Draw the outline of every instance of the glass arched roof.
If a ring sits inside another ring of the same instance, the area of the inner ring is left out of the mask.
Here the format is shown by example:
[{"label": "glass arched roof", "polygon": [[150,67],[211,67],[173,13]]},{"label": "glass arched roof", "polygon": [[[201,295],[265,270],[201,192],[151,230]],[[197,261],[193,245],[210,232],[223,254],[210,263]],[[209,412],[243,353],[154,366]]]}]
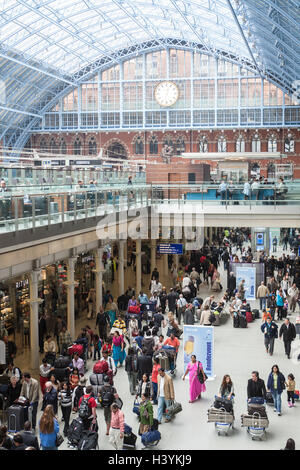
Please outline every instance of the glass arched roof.
[{"label": "glass arched roof", "polygon": [[90,64],[98,64],[102,61],[118,62],[126,50],[141,45],[140,49],[136,47],[137,55],[146,44],[148,49],[168,46],[169,40],[200,44],[203,50],[215,55],[230,54],[242,63],[248,61],[263,76],[279,84],[285,91],[292,93],[298,85],[297,80],[300,76],[300,0],[0,0],[0,139],[9,132],[13,142],[19,141],[19,136],[30,132],[32,122],[41,116],[45,107],[54,97],[76,85],[94,67]]}]

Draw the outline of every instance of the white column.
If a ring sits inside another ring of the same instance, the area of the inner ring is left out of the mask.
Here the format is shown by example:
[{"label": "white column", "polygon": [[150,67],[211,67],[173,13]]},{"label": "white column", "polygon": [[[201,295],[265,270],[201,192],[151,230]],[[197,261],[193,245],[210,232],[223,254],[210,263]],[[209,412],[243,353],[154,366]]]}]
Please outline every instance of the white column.
[{"label": "white column", "polygon": [[168,254],[164,254],[163,257],[163,272],[165,276],[168,276],[169,269],[168,268]]},{"label": "white column", "polygon": [[156,266],[156,240],[151,240],[151,272],[152,274],[152,272]]},{"label": "white column", "polygon": [[38,297],[38,282],[40,270],[33,270],[30,274],[29,278],[30,296],[28,301],[30,304],[30,338],[31,360],[31,369],[38,369],[39,365],[39,338],[38,317],[38,313],[39,305],[43,300]]},{"label": "white column", "polygon": [[76,338],[75,337],[75,320],[74,297],[74,288],[77,284],[74,280],[74,270],[77,257],[72,257],[67,260],[67,281],[64,283],[67,287],[67,328],[70,333],[72,339]]},{"label": "white column", "polygon": [[136,241],[136,250],[135,255],[136,253],[136,296],[137,298],[141,290],[142,281],[141,276],[141,254],[142,256],[141,247],[141,240],[139,239],[137,240]]},{"label": "white column", "polygon": [[119,242],[119,252],[118,267],[118,271],[119,291],[119,295],[123,295],[124,293],[125,286],[124,285],[124,265],[125,261],[124,256],[124,247],[126,243],[127,242],[122,240],[120,241]]}]

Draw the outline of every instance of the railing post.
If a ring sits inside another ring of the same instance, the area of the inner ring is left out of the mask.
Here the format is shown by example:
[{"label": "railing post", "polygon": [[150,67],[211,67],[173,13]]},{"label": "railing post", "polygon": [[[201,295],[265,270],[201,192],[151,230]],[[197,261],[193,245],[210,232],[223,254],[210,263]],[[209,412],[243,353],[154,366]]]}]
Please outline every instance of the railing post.
[{"label": "railing post", "polygon": [[16,201],[14,203],[14,208],[15,224],[15,230],[17,233],[19,225],[18,216],[18,199],[17,197],[13,197],[12,200]]},{"label": "railing post", "polygon": [[65,213],[64,209],[65,197],[64,195],[61,195],[61,210],[62,218],[61,223],[64,224],[65,218]]},{"label": "railing post", "polygon": [[30,198],[32,199],[32,228],[35,228],[36,224],[35,211],[36,213],[35,202],[35,197]]},{"label": "railing post", "polygon": [[48,218],[48,226],[52,225],[51,224],[51,219],[50,204],[50,196],[47,196],[47,202]]}]

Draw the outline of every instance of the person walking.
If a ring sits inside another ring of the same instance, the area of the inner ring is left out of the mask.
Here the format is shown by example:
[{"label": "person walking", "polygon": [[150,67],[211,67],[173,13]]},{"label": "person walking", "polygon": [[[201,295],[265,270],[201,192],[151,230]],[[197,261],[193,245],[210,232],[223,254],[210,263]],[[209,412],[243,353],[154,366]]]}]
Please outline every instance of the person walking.
[{"label": "person walking", "polygon": [[131,346],[128,350],[128,353],[125,359],[125,370],[127,374],[128,378],[130,391],[131,395],[134,395],[135,393],[137,381],[138,371],[138,357],[135,351]]},{"label": "person walking", "polygon": [[[161,423],[164,409],[164,407],[168,407],[172,404],[175,399],[174,387],[172,378],[168,376],[165,372],[163,368],[159,368],[158,381],[157,383],[158,387],[158,420],[159,424]],[[170,421],[167,417],[165,420],[166,424]]]},{"label": "person walking", "polygon": [[40,442],[42,450],[58,450],[56,443],[57,434],[59,433],[59,425],[54,413],[52,405],[47,405],[40,420],[39,424],[39,428]]},{"label": "person walking", "polygon": [[99,333],[99,337],[104,341],[106,341],[107,337],[107,327],[110,322],[110,319],[108,313],[105,311],[104,311],[103,307],[100,307],[99,311],[97,314],[95,327],[99,326],[98,327]]},{"label": "person walking", "polygon": [[58,394],[58,399],[61,406],[62,415],[64,422],[64,429],[63,431],[65,437],[68,433],[70,417],[72,408],[73,396],[73,391],[72,391],[69,383],[67,382],[63,382],[62,387]]},{"label": "person walking", "polygon": [[294,324],[290,322],[289,318],[285,318],[285,320],[280,329],[279,333],[279,337],[280,339],[284,338],[283,339],[285,350],[285,355],[286,353],[288,359],[290,359],[291,348],[291,344],[292,342],[296,337],[296,329]]},{"label": "person walking", "polygon": [[[39,385],[37,380],[31,377],[30,373],[25,372],[23,376],[24,380],[22,386],[21,392],[21,396],[22,396],[28,399],[32,408],[32,425],[34,431],[36,427],[36,420],[39,398]],[[28,408],[24,408],[24,420],[27,421],[28,419]]]},{"label": "person walking", "polygon": [[290,310],[294,313],[297,305],[297,302],[299,298],[299,290],[294,282],[291,287],[288,289],[289,303]]},{"label": "person walking", "polygon": [[276,294],[276,298],[277,316],[278,316],[277,320],[282,320],[284,303],[284,296],[281,288],[280,287]]},{"label": "person walking", "polygon": [[58,395],[57,391],[53,386],[53,385],[49,380],[45,385],[45,389],[44,393],[42,406],[41,411],[44,411],[47,405],[52,405],[54,414],[56,415],[57,414],[58,404]]},{"label": "person walking", "polygon": [[285,384],[287,388],[287,396],[288,406],[290,407],[294,407],[295,405],[295,397],[294,399],[296,383],[295,382],[295,378],[293,374],[292,373],[288,375],[287,380],[285,383]]},{"label": "person walking", "polygon": [[261,330],[264,335],[264,343],[266,350],[267,354],[269,353],[271,357],[273,355],[275,339],[278,338],[278,327],[276,323],[269,317],[267,317],[265,322],[261,325]]},{"label": "person walking", "polygon": [[260,305],[260,310],[265,310],[266,306],[266,300],[269,294],[269,291],[267,287],[265,285],[263,280],[257,290],[257,298],[259,299]]},{"label": "person walking", "polygon": [[109,382],[109,377],[105,375],[104,380],[104,384],[100,389],[99,395],[100,395],[101,404],[104,410],[104,417],[106,425],[106,435],[109,435],[109,433],[111,422],[111,406],[115,400],[117,393],[116,389]]},{"label": "person walking", "polygon": [[125,423],[124,420],[124,413],[119,409],[117,404],[114,402],[111,406],[111,417],[110,432],[110,436],[109,440],[112,446],[117,450],[123,450],[124,432]]},{"label": "person walking", "polygon": [[119,330],[114,332],[113,341],[113,359],[115,363],[115,366],[118,367],[118,363],[120,363],[120,368],[122,365],[126,355],[125,349],[124,336],[119,334]]},{"label": "person walking", "polygon": [[153,360],[153,365],[151,377],[153,392],[153,404],[157,405],[158,404],[157,397],[157,391],[158,393],[157,384],[158,372],[160,368],[159,358],[155,357]]},{"label": "person walking", "polygon": [[[191,360],[188,365],[184,375],[183,376],[183,382],[187,374],[189,374],[189,392],[190,398],[189,403],[192,403],[201,397],[201,393],[206,391],[205,380],[205,375],[203,369],[202,363],[196,359],[196,355],[192,355]],[[202,381],[201,378],[201,374],[202,376]]]},{"label": "person walking", "polygon": [[141,396],[141,400],[139,408],[140,417],[140,421],[139,434],[141,435],[149,431],[153,425],[153,407],[151,403],[149,395],[147,391],[145,391]]},{"label": "person walking", "polygon": [[181,295],[180,293],[179,298],[177,301],[177,306],[176,304],[177,310],[177,317],[178,323],[180,326],[181,322],[181,318],[183,315],[185,311],[187,304],[187,302],[182,293]]},{"label": "person walking", "polygon": [[247,388],[247,392],[248,402],[250,402],[252,397],[261,397],[265,399],[266,399],[266,389],[264,380],[259,378],[259,374],[258,371],[253,371],[251,375],[251,379],[248,380]]},{"label": "person walking", "polygon": [[277,412],[278,416],[281,416],[281,395],[283,391],[285,388],[285,379],[284,375],[280,372],[278,366],[276,365],[275,364],[272,368],[268,378],[267,387],[268,391],[271,391],[274,402],[274,412]]}]

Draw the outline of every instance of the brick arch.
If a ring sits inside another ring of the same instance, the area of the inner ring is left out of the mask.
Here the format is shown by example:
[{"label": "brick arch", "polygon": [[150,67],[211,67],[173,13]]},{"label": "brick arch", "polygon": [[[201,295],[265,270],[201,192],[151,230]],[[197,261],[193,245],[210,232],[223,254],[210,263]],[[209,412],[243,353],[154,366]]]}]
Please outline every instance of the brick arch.
[{"label": "brick arch", "polygon": [[151,133],[147,136],[146,142],[149,143],[152,139],[154,136],[157,140],[159,144],[159,135],[155,132]]},{"label": "brick arch", "polygon": [[107,151],[110,146],[114,144],[118,144],[122,146],[125,149],[126,153],[126,157],[124,158],[128,159],[130,155],[130,151],[127,145],[121,140],[117,138],[112,138],[106,142],[103,146],[103,152],[104,156],[107,156]]}]

